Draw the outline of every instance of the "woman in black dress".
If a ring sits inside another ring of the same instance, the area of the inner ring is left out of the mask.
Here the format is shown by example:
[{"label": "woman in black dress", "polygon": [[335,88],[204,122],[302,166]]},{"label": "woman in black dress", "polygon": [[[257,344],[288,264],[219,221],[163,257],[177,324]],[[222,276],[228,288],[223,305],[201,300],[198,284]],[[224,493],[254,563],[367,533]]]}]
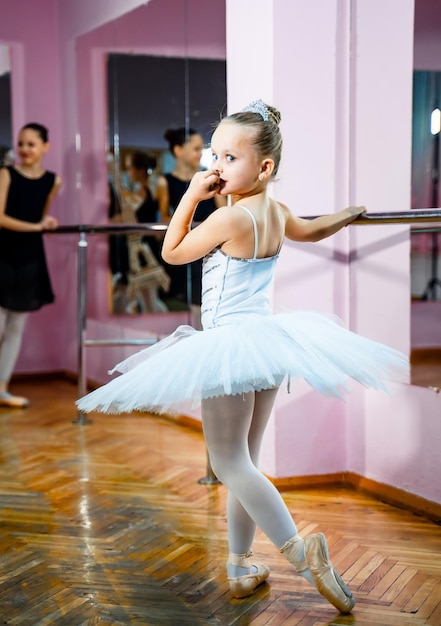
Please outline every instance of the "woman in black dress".
[{"label": "woman in black dress", "polygon": [[27,313],[38,309],[54,301],[45,255],[42,232],[56,228],[58,224],[56,219],[48,214],[49,207],[61,184],[61,180],[55,173],[44,170],[42,163],[43,158],[49,148],[48,131],[44,126],[36,123],[29,123],[22,128],[18,135],[17,152],[19,163],[0,169],[0,406],[22,408],[28,405],[28,399],[10,394],[8,390],[9,381],[20,349]]}]

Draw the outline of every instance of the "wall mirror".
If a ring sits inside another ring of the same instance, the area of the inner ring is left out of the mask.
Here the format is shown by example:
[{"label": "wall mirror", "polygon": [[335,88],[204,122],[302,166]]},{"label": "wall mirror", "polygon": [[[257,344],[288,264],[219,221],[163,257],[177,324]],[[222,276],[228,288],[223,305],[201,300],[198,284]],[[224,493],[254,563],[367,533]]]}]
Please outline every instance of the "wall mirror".
[{"label": "wall mirror", "polygon": [[[441,204],[440,175],[441,87],[441,16],[437,3],[430,0],[415,0],[413,97],[412,110],[412,209],[431,208],[439,208]],[[437,223],[411,228],[411,295],[414,302],[413,312],[423,310],[417,301],[441,300],[441,234]],[[429,305],[424,310],[435,310]]]},{"label": "wall mirror", "polygon": [[10,51],[8,46],[0,44],[0,167],[11,162],[12,162],[13,152],[12,122],[11,109],[11,74]]},{"label": "wall mirror", "polygon": [[413,101],[412,124],[412,209],[440,207],[439,194],[439,172],[441,85],[441,71],[418,70],[413,72]]},{"label": "wall mirror", "polygon": [[[173,193],[165,194],[159,190],[164,185],[175,184],[167,177],[176,175],[176,160],[164,135],[174,132],[196,149],[202,149],[201,158],[189,165],[188,160],[193,158],[193,153],[178,149],[178,153],[184,161],[186,179],[193,168],[204,167],[204,157],[208,152],[213,120],[219,119],[226,107],[226,65],[224,60],[181,57],[161,57],[149,55],[110,53],[107,62],[109,192],[110,196],[109,217],[112,221],[135,222],[167,222],[174,210]],[[166,266],[159,255],[164,231],[149,236],[129,235],[116,235],[109,238],[109,261],[112,283],[111,312],[116,314],[160,313],[186,310],[198,300],[196,267],[179,268]],[[185,182],[178,171],[179,180]]]},{"label": "wall mirror", "polygon": [[[225,0],[210,0],[209,11],[206,0],[151,0],[136,9],[80,37],[77,42],[77,80],[79,85],[77,159],[77,187],[79,195],[80,219],[83,223],[143,222],[159,220],[164,215],[156,208],[154,219],[137,216],[146,196],[142,181],[134,176],[133,158],[134,152],[148,162],[143,171],[148,177],[148,190],[156,203],[157,182],[163,175],[172,172],[176,164],[164,135],[167,129],[194,129],[200,137],[202,147],[209,142],[213,122],[226,111],[226,67]],[[89,262],[93,272],[89,272],[88,315],[102,319],[108,316],[124,315],[124,323],[140,314],[176,313],[188,310],[192,288],[192,270],[183,267],[186,292],[185,298],[169,297],[168,288],[170,280],[167,270],[158,257],[161,241],[160,234],[148,235],[113,235],[109,237],[108,248],[99,244],[89,251]],[[105,264],[105,281],[109,285],[106,312],[99,297],[104,279]]]},{"label": "wall mirror", "polygon": [[[437,4],[431,0],[415,0],[413,97],[412,112],[412,209],[431,208],[439,208],[441,196],[439,181],[440,148],[441,70],[440,56],[441,50],[441,16]],[[440,266],[441,236],[438,224],[425,224],[424,226],[412,228],[411,235],[411,293],[413,301],[424,300],[441,300],[441,270]],[[422,308],[412,307],[416,311]]]},{"label": "wall mirror", "polygon": [[[412,209],[440,207],[440,145],[441,123],[441,71],[418,70],[414,71],[413,80],[412,148]],[[441,275],[439,271],[439,258],[441,247],[441,235],[437,226],[413,229],[412,236],[411,279],[412,298],[416,299],[429,300],[441,300]]]}]

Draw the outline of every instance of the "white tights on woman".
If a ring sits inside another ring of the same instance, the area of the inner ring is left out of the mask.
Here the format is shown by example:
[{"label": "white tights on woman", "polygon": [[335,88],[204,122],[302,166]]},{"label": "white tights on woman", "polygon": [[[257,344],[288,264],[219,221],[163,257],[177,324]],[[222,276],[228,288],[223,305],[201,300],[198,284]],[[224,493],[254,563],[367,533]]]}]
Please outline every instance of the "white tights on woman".
[{"label": "white tights on woman", "polygon": [[[257,525],[279,549],[297,533],[297,528],[287,507],[278,490],[261,472],[257,467],[262,439],[277,393],[277,388],[262,391],[208,399],[202,401],[202,420],[205,439],[212,468],[219,480],[228,488],[227,515],[229,549],[231,553],[244,554],[251,550]],[[311,573],[307,570],[301,574],[312,583]],[[245,572],[231,570],[230,575],[237,576]]]},{"label": "white tights on woman", "polygon": [[9,381],[19,353],[23,333],[27,316],[27,313],[11,311],[0,307],[0,386],[3,386],[5,390]]}]

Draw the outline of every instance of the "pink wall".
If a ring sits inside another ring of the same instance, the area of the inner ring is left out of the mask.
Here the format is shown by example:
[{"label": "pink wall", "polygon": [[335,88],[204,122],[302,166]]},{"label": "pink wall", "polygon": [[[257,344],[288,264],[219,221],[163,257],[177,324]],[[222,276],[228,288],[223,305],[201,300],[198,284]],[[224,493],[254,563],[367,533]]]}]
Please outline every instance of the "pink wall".
[{"label": "pink wall", "polygon": [[417,495],[430,501],[441,503],[441,462],[439,452],[441,444],[440,404],[441,396],[430,390],[419,387],[398,385],[391,387],[391,396],[367,391],[360,397],[350,398],[348,409],[351,417],[347,423],[348,470],[380,483],[393,486]]}]

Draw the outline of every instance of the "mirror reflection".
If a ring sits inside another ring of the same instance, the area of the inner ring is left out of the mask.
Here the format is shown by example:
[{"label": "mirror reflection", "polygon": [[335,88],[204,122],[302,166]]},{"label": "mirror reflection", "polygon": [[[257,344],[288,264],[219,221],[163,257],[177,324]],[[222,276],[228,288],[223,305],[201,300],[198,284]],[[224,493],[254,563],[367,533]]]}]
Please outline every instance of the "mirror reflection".
[{"label": "mirror reflection", "polygon": [[[413,78],[412,146],[412,209],[440,208],[440,191],[439,187],[440,167],[441,99],[441,71],[414,71]],[[416,300],[441,300],[441,276],[439,272],[441,241],[441,234],[438,227],[429,224],[422,228],[413,228],[411,232],[411,297]]]},{"label": "mirror reflection", "polygon": [[427,208],[439,208],[439,147],[440,125],[441,89],[441,71],[415,71],[413,75],[413,100],[412,123],[412,209]]},{"label": "mirror reflection", "polygon": [[11,79],[10,56],[9,46],[0,45],[0,167],[11,164],[13,161],[12,139],[11,106]]},{"label": "mirror reflection", "polygon": [[[108,59],[108,142],[109,218],[112,222],[166,224],[186,190],[193,175],[198,169],[209,166],[211,161],[209,145],[213,121],[221,117],[226,107],[226,65],[224,60],[163,57],[149,55],[109,54]],[[109,246],[109,261],[112,278],[112,313],[119,314],[158,313],[193,310],[193,323],[197,324],[200,303],[200,285],[201,261],[187,266],[167,266],[160,257],[163,230],[144,234],[111,236]],[[203,221],[224,199],[217,199],[201,203],[195,216],[195,221]]]}]

